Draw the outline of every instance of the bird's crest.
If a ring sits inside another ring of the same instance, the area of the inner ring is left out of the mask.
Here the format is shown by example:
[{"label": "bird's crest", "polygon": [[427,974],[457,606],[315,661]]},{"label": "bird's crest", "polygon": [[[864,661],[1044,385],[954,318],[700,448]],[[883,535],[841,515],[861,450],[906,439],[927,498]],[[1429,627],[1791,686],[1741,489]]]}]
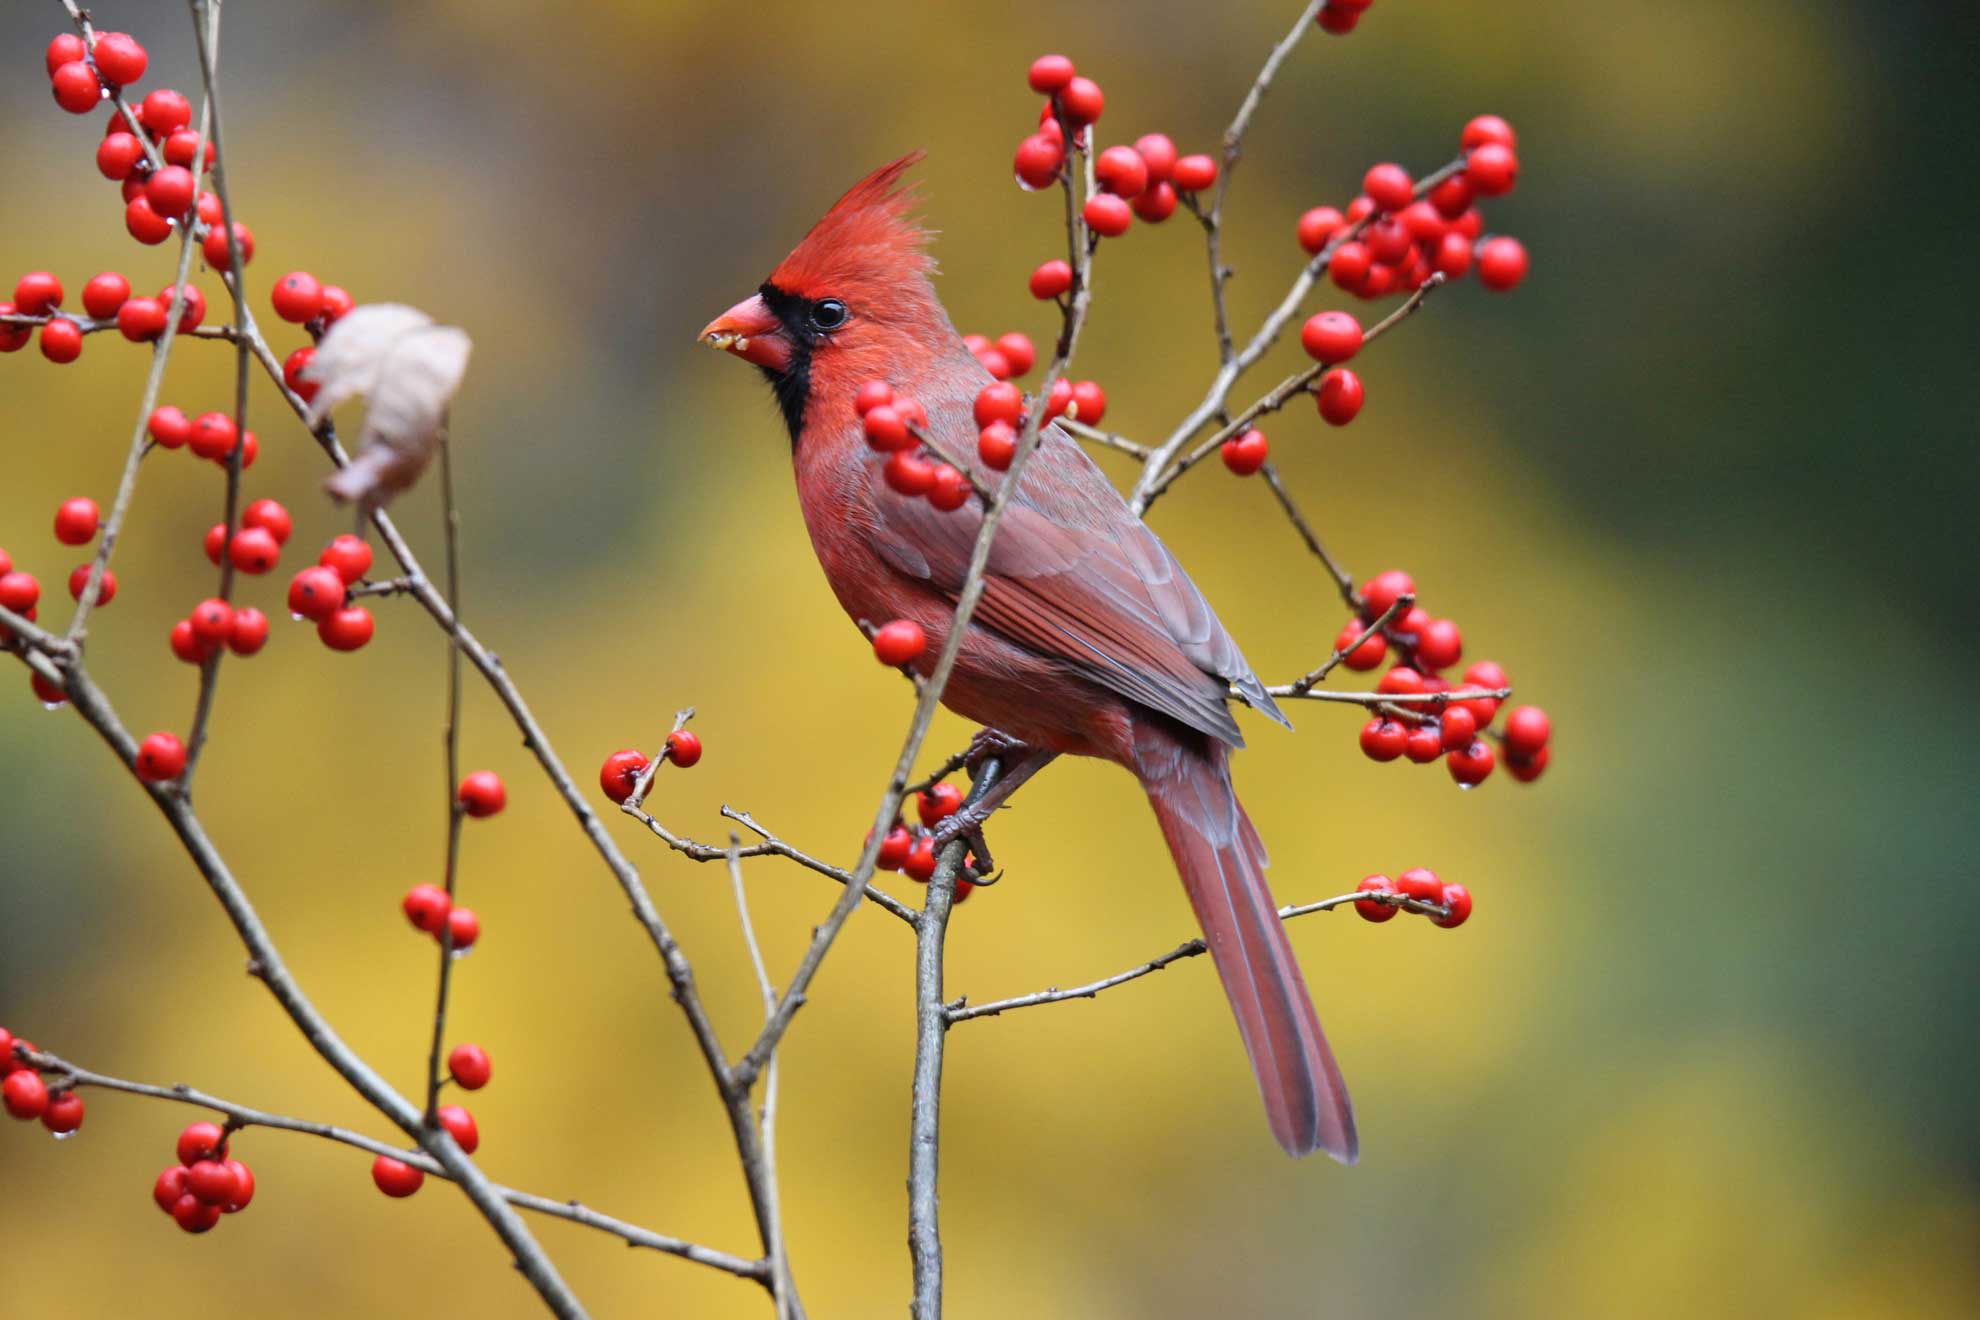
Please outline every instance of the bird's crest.
[{"label": "bird's crest", "polygon": [[926,154],[918,149],[872,172],[846,192],[772,273],[769,283],[798,296],[819,297],[888,285],[909,273],[928,274],[935,264],[926,249],[931,236],[912,214],[919,199],[911,187],[902,184],[903,175]]}]

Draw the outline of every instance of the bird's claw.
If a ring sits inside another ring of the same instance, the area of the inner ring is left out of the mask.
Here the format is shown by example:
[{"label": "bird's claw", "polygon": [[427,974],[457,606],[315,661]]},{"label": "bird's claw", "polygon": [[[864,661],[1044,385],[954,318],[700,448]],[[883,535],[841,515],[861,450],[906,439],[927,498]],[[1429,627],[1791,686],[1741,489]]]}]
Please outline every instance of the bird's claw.
[{"label": "bird's claw", "polygon": [[993,728],[986,727],[979,730],[973,735],[963,763],[965,768],[973,771],[989,758],[1011,759],[1012,755],[1026,750],[1026,744],[1021,740]]}]

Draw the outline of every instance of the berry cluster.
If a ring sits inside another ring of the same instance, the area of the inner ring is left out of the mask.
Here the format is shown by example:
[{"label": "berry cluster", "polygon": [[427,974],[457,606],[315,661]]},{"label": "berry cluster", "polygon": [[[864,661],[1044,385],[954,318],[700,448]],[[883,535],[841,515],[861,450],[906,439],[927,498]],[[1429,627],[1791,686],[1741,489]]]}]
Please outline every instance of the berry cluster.
[{"label": "berry cluster", "polygon": [[945,512],[962,508],[972,493],[971,481],[958,467],[929,453],[928,414],[919,402],[904,395],[897,395],[885,381],[866,381],[857,392],[854,405],[870,449],[887,456],[881,474],[890,488],[906,496],[926,498],[934,507]]},{"label": "berry cluster", "polygon": [[[424,1185],[425,1173],[419,1167],[390,1156],[380,1155],[372,1162],[371,1175],[375,1186],[388,1197],[400,1199],[413,1195]],[[478,1090],[487,1084],[492,1074],[492,1065],[486,1051],[479,1044],[464,1043],[453,1047],[446,1058],[450,1079],[465,1090]],[[452,1137],[466,1155],[475,1153],[479,1145],[478,1124],[468,1109],[459,1105],[439,1105],[434,1111],[434,1118]]]},{"label": "berry cluster", "polygon": [[1378,923],[1390,920],[1409,903],[1433,905],[1444,910],[1441,914],[1410,908],[1431,917],[1433,924],[1446,929],[1463,925],[1472,912],[1472,899],[1466,886],[1441,882],[1435,873],[1425,868],[1414,868],[1401,873],[1393,882],[1385,875],[1369,875],[1357,886],[1357,890],[1382,897],[1356,900],[1354,907],[1365,920]]},{"label": "berry cluster", "polygon": [[[604,794],[616,804],[623,804],[631,797],[641,776],[646,773],[652,761],[639,749],[627,748],[613,753],[606,758],[601,767],[599,781]],[[690,768],[702,758],[703,746],[699,736],[685,729],[677,729],[669,734],[663,746],[662,758],[683,769]]]},{"label": "berry cluster", "polygon": [[1550,725],[1545,712],[1536,707],[1514,707],[1497,735],[1490,730],[1502,702],[1496,695],[1481,695],[1445,700],[1443,693],[1494,691],[1510,686],[1505,670],[1493,661],[1477,661],[1464,670],[1460,687],[1440,675],[1459,663],[1463,653],[1462,632],[1453,620],[1434,617],[1414,601],[1415,581],[1405,571],[1391,570],[1372,577],[1360,590],[1361,616],[1349,620],[1335,640],[1335,650],[1347,668],[1363,672],[1378,668],[1393,651],[1396,663],[1377,683],[1377,693],[1395,698],[1436,697],[1432,702],[1391,702],[1362,728],[1358,742],[1369,759],[1384,763],[1403,757],[1422,765],[1444,758],[1453,780],[1469,789],[1492,774],[1497,758],[1486,737],[1495,735],[1504,746],[1508,771],[1521,783],[1536,780],[1547,767]]},{"label": "berry cluster", "polygon": [[153,1188],[153,1201],[187,1233],[200,1234],[212,1229],[224,1214],[236,1214],[247,1207],[255,1195],[255,1178],[247,1165],[231,1155],[228,1142],[229,1130],[215,1123],[202,1121],[188,1125],[179,1135],[176,1146],[177,1163],[167,1166],[156,1178]]},{"label": "berry cluster", "polygon": [[[875,863],[877,869],[902,873],[918,883],[927,883],[933,876],[937,863],[935,840],[931,832],[938,823],[962,809],[963,793],[955,784],[939,782],[915,794],[913,799],[920,826],[909,828],[898,819],[882,840]],[[968,857],[956,880],[955,902],[961,903],[977,886],[965,876],[976,872],[975,858]]]},{"label": "berry cluster", "polygon": [[64,1138],[78,1130],[83,1122],[85,1107],[82,1097],[72,1089],[51,1090],[37,1070],[21,1056],[39,1051],[32,1042],[14,1037],[6,1028],[0,1026],[0,1105],[10,1117],[22,1121],[40,1120],[45,1127],[59,1138]]}]

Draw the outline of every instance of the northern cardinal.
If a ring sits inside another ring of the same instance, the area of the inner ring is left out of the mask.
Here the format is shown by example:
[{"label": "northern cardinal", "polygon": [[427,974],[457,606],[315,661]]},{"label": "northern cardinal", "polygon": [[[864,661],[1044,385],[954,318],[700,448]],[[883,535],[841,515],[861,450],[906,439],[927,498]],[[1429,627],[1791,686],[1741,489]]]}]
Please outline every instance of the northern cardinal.
[{"label": "northern cardinal", "polygon": [[[1351,1105],[1265,881],[1266,851],[1232,790],[1227,753],[1244,742],[1226,703],[1232,693],[1283,725],[1286,721],[1177,559],[1136,516],[1076,441],[1054,425],[1046,429],[993,541],[985,589],[942,697],[944,705],[1007,739],[1004,777],[970,814],[943,823],[952,831],[975,827],[1014,789],[1058,753],[1105,757],[1137,775],[1157,816],[1236,1017],[1278,1143],[1294,1156],[1320,1149],[1349,1164],[1358,1156]],[[878,169],[846,192],[752,296],[711,321],[700,337],[758,366],[768,379],[791,435],[798,496],[814,549],[837,598],[854,621],[913,620],[931,641],[916,666],[926,672],[946,638],[984,511],[975,500],[951,512],[887,486],[853,403],[862,383],[881,379],[926,408],[929,429],[949,455],[977,461],[973,400],[992,377],[964,344],[933,290],[927,240],[900,180],[919,152]],[[1000,475],[977,465],[978,478],[994,491]]]}]

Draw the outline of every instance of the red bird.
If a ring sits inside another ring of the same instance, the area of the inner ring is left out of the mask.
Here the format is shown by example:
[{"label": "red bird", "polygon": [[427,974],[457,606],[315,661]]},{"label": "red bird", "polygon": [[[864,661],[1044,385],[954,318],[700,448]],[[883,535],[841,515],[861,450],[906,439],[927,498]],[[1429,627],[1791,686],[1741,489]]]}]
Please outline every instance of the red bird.
[{"label": "red bird", "polygon": [[[1320,1149],[1346,1163],[1358,1156],[1351,1105],[1265,881],[1266,851],[1232,790],[1227,751],[1244,743],[1226,702],[1231,693],[1283,724],[1287,722],[1171,552],[1134,514],[1078,443],[1056,426],[1046,428],[994,539],[984,591],[942,699],[948,707],[1008,739],[1005,776],[968,817],[944,822],[953,831],[975,826],[1023,781],[1059,753],[1101,757],[1127,767],[1144,785],[1232,1005],[1277,1141],[1294,1156]],[[768,378],[791,435],[798,496],[814,548],[836,597],[854,621],[913,620],[932,642],[916,665],[926,672],[945,641],[983,514],[975,500],[951,513],[887,487],[853,404],[861,383],[880,379],[926,407],[930,429],[950,455],[976,457],[973,400],[992,379],[953,327],[929,279],[933,264],[900,179],[919,153],[879,168],[844,195],[759,288],[704,329],[701,338],[758,366]],[[977,476],[993,490],[999,475],[979,466]]]}]

